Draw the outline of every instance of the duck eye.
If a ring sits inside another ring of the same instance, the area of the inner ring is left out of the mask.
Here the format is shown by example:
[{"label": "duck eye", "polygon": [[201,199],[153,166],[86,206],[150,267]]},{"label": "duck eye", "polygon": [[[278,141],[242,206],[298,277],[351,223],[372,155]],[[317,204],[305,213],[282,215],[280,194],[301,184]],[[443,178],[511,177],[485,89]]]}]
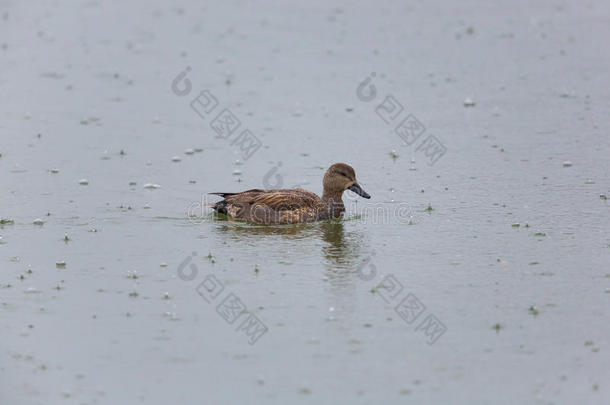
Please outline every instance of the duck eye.
[{"label": "duck eye", "polygon": [[345,177],[348,177],[347,174],[346,174],[342,172],[339,173],[339,174]]}]

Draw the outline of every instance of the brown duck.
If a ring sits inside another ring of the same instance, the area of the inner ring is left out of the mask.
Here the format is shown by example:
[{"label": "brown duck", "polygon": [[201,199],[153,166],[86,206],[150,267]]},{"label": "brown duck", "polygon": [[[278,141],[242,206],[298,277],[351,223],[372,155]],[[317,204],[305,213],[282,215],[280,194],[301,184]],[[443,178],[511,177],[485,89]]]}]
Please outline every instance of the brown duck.
[{"label": "brown duck", "polygon": [[210,193],[225,198],[213,205],[213,209],[218,213],[226,215],[231,218],[239,219],[264,224],[285,224],[309,222],[339,217],[345,210],[342,198],[343,192],[348,189],[369,200],[370,195],[366,193],[356,181],[354,169],[349,165],[342,163],[336,163],[329,168],[323,177],[323,194],[321,198],[314,193],[301,189],[285,189],[269,190],[253,189],[238,193]]}]

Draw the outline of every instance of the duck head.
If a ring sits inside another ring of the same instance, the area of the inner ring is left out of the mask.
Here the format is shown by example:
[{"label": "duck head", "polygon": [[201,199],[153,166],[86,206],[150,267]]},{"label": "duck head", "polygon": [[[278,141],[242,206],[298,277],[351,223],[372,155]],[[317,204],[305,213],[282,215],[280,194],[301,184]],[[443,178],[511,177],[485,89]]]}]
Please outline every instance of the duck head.
[{"label": "duck head", "polygon": [[349,190],[368,200],[371,196],[363,190],[361,186],[357,183],[354,169],[349,165],[342,163],[336,163],[329,168],[326,173],[323,180],[324,196],[331,197],[336,196],[340,197],[345,190]]}]

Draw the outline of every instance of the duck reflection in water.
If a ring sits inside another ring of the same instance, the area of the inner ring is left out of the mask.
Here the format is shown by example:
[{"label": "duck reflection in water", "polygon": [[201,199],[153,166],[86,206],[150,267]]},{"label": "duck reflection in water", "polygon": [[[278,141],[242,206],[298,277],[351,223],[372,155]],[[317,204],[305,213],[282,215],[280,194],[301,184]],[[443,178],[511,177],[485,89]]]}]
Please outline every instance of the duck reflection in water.
[{"label": "duck reflection in water", "polygon": [[[242,243],[252,246],[261,243],[269,245],[269,253],[276,247],[281,247],[284,254],[293,255],[305,254],[309,256],[313,253],[312,249],[320,245],[318,241],[324,242],[321,246],[324,262],[328,271],[334,274],[338,273],[347,274],[354,271],[357,265],[362,243],[362,234],[355,231],[345,231],[345,220],[337,219],[317,222],[288,225],[278,225],[274,226],[246,224],[229,220],[219,220],[220,225],[216,227],[216,231],[229,236],[232,241]],[[275,243],[270,244],[270,237]],[[288,241],[300,241],[293,243]]]}]

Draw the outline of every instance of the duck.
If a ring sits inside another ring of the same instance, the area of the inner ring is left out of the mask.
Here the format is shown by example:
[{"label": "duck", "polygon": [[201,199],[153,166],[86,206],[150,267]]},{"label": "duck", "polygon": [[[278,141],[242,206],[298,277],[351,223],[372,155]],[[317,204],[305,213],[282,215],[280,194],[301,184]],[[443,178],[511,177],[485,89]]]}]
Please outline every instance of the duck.
[{"label": "duck", "polygon": [[321,197],[314,193],[300,188],[267,190],[261,189],[253,189],[237,193],[215,192],[209,194],[220,196],[224,199],[211,205],[215,212],[226,216],[231,219],[243,220],[260,224],[292,224],[328,220],[339,217],[345,213],[345,207],[342,200],[343,191],[349,190],[366,199],[370,199],[370,195],[364,191],[357,181],[354,169],[350,165],[343,163],[335,163],[329,167],[323,178],[323,193]]}]

